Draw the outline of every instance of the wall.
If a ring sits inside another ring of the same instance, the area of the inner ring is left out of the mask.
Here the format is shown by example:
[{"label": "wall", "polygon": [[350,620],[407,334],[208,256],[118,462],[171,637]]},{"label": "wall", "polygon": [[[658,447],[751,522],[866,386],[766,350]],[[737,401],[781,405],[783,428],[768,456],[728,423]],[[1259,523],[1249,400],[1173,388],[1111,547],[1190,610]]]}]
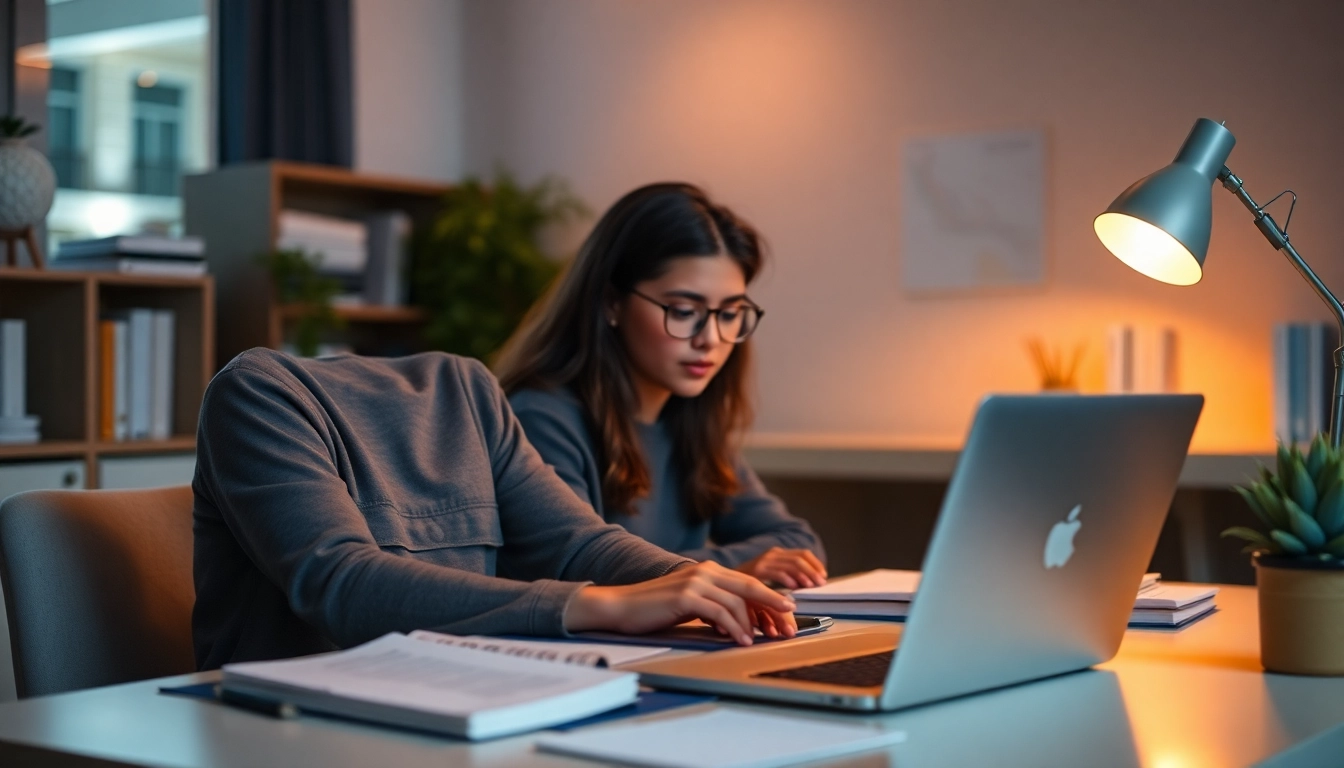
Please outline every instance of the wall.
[{"label": "wall", "polygon": [[[1243,0],[1140,1],[1102,4],[1051,0],[917,2],[769,0],[508,0],[464,0],[464,171],[485,172],[501,159],[525,178],[558,172],[599,212],[630,188],[660,178],[696,181],[755,222],[773,243],[774,264],[752,292],[770,313],[758,336],[760,403],[757,431],[859,434],[956,439],[986,391],[1030,391],[1036,382],[1023,341],[1034,333],[1057,343],[1088,342],[1084,390],[1102,390],[1104,327],[1113,322],[1168,322],[1180,333],[1183,388],[1208,396],[1195,447],[1206,450],[1262,449],[1271,439],[1270,328],[1278,320],[1328,317],[1308,287],[1263,240],[1235,199],[1220,190],[1215,197],[1215,226],[1205,279],[1192,289],[1150,282],[1107,254],[1091,233],[1091,221],[1127,184],[1169,162],[1197,116],[1224,119],[1239,139],[1229,163],[1262,203],[1290,184],[1302,199],[1289,231],[1326,280],[1344,288],[1344,271],[1330,224],[1344,204],[1338,144],[1344,53],[1335,40],[1344,9],[1325,2],[1264,5]],[[900,145],[913,136],[1042,127],[1049,139],[1048,282],[1042,289],[930,299],[906,297],[900,287]]]},{"label": "wall", "polygon": [[461,135],[462,103],[461,0],[352,0],[355,104],[355,169],[439,180],[456,179],[462,174]]}]

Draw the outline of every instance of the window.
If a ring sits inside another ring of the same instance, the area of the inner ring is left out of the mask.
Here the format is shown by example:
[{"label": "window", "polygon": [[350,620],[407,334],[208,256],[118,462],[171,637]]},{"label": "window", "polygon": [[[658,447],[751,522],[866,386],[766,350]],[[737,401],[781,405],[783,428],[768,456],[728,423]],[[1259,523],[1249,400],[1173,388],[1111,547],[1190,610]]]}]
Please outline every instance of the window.
[{"label": "window", "polygon": [[146,78],[142,74],[134,85],[134,191],[140,194],[174,196],[178,194],[181,170],[182,88],[160,84],[144,85]]},{"label": "window", "polygon": [[43,133],[60,183],[47,222],[50,249],[55,253],[60,241],[124,234],[181,232],[181,177],[201,171],[209,166],[208,146],[209,62],[209,0],[46,0],[47,44],[40,54],[49,70],[48,123]]},{"label": "window", "polygon": [[77,70],[61,67],[53,67],[50,71],[48,98],[48,112],[47,137],[49,158],[55,170],[59,188],[80,189],[84,187],[84,159],[79,145],[80,125],[80,74]]}]

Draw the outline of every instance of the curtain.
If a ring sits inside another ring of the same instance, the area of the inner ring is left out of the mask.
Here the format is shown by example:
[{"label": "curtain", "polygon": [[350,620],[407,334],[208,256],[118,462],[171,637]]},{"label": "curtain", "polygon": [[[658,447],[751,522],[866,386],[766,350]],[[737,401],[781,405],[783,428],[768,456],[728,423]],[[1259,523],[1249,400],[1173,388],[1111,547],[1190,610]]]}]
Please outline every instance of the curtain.
[{"label": "curtain", "polygon": [[220,165],[264,159],[285,159],[350,167],[353,155],[353,86],[350,0],[218,0],[218,160]]}]

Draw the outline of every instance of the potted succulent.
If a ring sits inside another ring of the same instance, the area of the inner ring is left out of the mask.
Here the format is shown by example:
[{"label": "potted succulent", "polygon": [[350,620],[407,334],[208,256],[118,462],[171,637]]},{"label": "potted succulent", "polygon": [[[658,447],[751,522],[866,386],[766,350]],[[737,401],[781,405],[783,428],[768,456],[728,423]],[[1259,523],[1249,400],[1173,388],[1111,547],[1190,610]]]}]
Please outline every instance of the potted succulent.
[{"label": "potted succulent", "polygon": [[1246,551],[1253,555],[1257,576],[1262,664],[1268,671],[1312,675],[1344,675],[1344,452],[1331,446],[1324,435],[1318,434],[1305,453],[1295,445],[1278,447],[1276,473],[1262,466],[1259,479],[1246,487],[1235,488],[1263,526],[1264,532],[1241,526],[1226,529],[1222,535],[1246,540]]}]

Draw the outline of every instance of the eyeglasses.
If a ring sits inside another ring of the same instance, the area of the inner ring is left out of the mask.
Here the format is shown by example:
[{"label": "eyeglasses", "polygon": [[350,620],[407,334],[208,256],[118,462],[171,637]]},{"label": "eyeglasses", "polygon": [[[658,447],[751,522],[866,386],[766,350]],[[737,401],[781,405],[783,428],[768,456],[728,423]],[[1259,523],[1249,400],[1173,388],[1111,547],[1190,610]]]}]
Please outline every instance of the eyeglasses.
[{"label": "eyeglasses", "polygon": [[710,309],[702,302],[694,299],[678,298],[674,304],[666,304],[632,289],[633,294],[664,309],[665,331],[672,337],[678,339],[693,339],[703,331],[711,316],[715,316],[718,335],[722,341],[735,344],[743,342],[753,333],[765,311],[748,300],[743,299],[717,309]]}]

